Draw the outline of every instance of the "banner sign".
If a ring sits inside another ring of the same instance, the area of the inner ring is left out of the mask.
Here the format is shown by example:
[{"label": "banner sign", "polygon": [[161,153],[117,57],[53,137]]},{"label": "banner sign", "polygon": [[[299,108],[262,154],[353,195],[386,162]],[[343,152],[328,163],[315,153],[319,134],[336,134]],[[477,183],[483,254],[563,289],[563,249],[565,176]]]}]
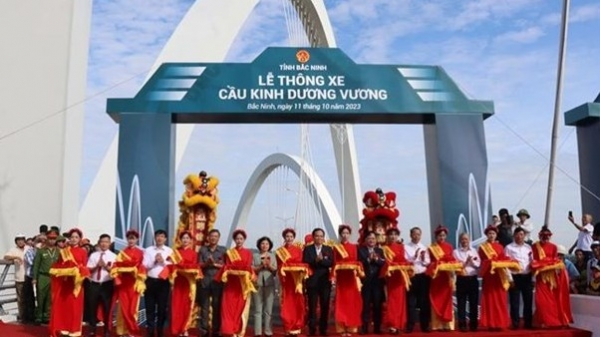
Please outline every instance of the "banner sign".
[{"label": "banner sign", "polygon": [[172,113],[176,122],[207,122],[204,117],[221,115],[219,122],[228,122],[227,114],[252,114],[251,121],[269,122],[261,116],[281,117],[291,122],[296,121],[295,116],[305,116],[312,113],[319,121],[319,116],[346,115],[359,122],[363,119],[372,122],[380,118],[402,115],[410,116],[421,123],[436,113],[469,113],[482,114],[486,117],[493,114],[493,102],[469,100],[440,66],[367,65],[357,64],[338,48],[280,48],[272,47],[267,49],[251,63],[168,63],[161,66],[133,99],[108,99],[107,112],[118,120],[118,113]]}]

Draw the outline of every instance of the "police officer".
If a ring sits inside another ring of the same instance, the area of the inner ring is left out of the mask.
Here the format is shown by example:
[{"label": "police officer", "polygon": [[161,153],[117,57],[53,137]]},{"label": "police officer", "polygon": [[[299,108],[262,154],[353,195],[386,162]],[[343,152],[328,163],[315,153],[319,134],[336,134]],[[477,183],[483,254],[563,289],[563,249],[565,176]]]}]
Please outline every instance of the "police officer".
[{"label": "police officer", "polygon": [[49,231],[47,236],[46,246],[38,250],[35,256],[33,267],[33,284],[36,288],[37,294],[37,305],[35,313],[35,324],[47,324],[50,317],[50,303],[51,299],[50,286],[50,277],[49,272],[51,267],[57,260],[60,254],[59,250],[56,246],[56,240],[59,234],[55,231]]}]

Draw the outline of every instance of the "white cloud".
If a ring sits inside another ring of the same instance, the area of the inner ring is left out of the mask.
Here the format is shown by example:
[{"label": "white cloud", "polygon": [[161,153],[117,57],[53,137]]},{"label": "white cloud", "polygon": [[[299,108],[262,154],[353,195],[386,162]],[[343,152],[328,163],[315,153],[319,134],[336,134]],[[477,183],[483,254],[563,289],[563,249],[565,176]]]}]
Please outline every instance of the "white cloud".
[{"label": "white cloud", "polygon": [[[570,22],[573,23],[586,22],[592,20],[596,20],[600,18],[600,4],[596,3],[585,5],[585,6],[575,7],[570,14]],[[598,31],[595,32],[598,33]]]},{"label": "white cloud", "polygon": [[507,32],[496,37],[496,42],[506,42],[527,43],[531,43],[536,41],[545,34],[540,27],[530,27],[520,30]]}]

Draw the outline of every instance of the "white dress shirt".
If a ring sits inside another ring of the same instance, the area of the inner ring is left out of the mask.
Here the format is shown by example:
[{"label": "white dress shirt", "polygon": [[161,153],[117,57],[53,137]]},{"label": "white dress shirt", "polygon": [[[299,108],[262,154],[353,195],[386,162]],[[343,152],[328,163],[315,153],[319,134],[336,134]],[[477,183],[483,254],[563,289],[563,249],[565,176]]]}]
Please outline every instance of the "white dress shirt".
[{"label": "white dress shirt", "polygon": [[100,267],[96,268],[98,263],[101,259],[109,266],[113,264],[116,260],[116,254],[109,250],[104,251],[97,251],[91,254],[87,262],[87,266],[91,273],[90,278],[92,282],[103,283],[111,280],[110,273],[104,268]]},{"label": "white dress shirt", "polygon": [[26,244],[23,248],[14,247],[9,250],[5,255],[5,257],[15,258],[19,258],[21,262],[12,261],[15,267],[15,282],[25,282],[25,255],[29,248]]},{"label": "white dress shirt", "polygon": [[[420,274],[425,272],[427,267],[430,263],[430,258],[427,247],[420,243],[415,244],[412,241],[404,245],[405,251],[405,257],[407,261],[413,264],[415,274]],[[421,258],[421,252],[426,252],[423,254],[423,258]]]},{"label": "white dress shirt", "polygon": [[[165,266],[172,263],[166,259],[172,254],[172,249],[164,244],[162,247],[153,246],[147,247],[144,251],[144,255],[143,264],[147,270],[147,276],[151,278],[158,278]],[[157,254],[161,255],[163,259],[163,263],[157,263],[155,259]]]},{"label": "white dress shirt", "polygon": [[[478,251],[470,246],[466,248],[459,247],[461,248],[454,249],[453,254],[454,258],[462,263],[463,263],[465,272],[462,276],[476,276],[478,273],[478,268],[480,267],[481,261],[478,255]],[[470,255],[471,259],[469,263],[465,263]]]},{"label": "white dress shirt", "polygon": [[594,228],[593,224],[588,223],[583,226],[583,230],[579,231],[577,239],[576,248],[588,252],[592,251],[591,246],[593,239],[592,235]]},{"label": "white dress shirt", "polygon": [[533,259],[532,250],[530,245],[524,243],[520,245],[514,242],[512,242],[505,247],[505,254],[509,257],[518,261],[521,268],[521,272],[511,272],[514,274],[526,274],[530,273],[530,266]]},{"label": "white dress shirt", "polygon": [[514,230],[519,227],[523,228],[525,233],[525,241],[530,241],[531,239],[531,234],[533,230],[534,226],[532,222],[528,219],[526,219],[525,222],[521,223],[520,221],[515,222],[513,226],[512,227],[512,231],[514,234]]}]

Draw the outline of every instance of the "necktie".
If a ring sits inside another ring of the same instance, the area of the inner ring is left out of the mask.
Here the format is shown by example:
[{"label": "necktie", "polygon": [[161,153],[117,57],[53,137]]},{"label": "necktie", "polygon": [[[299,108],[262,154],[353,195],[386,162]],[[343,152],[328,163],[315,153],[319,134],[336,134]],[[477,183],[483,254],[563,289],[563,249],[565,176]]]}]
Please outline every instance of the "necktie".
[{"label": "necktie", "polygon": [[[99,282],[101,281],[101,277],[102,267],[99,267],[97,270],[97,281]],[[103,261],[103,257],[105,253],[103,251],[100,255],[100,261]]]}]

